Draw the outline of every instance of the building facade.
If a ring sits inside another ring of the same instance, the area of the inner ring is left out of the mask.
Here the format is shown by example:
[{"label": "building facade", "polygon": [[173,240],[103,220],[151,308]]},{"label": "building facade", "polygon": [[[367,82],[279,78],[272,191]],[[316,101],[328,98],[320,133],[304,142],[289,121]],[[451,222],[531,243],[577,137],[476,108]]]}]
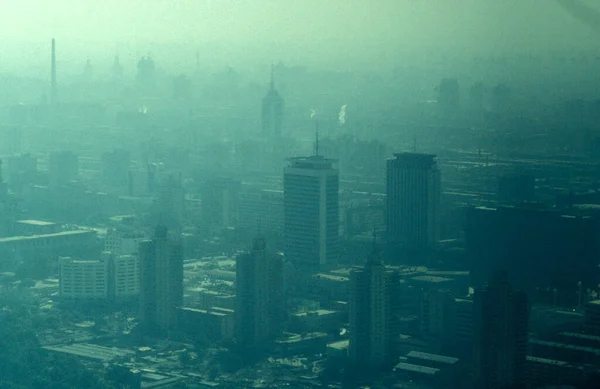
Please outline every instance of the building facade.
[{"label": "building facade", "polygon": [[334,168],[334,161],[320,156],[313,156],[290,159],[290,165],[284,169],[284,244],[286,258],[296,266],[315,266],[335,263],[339,255],[339,175],[338,170]]},{"label": "building facade", "polygon": [[374,366],[381,366],[393,362],[395,355],[393,338],[399,333],[400,276],[398,272],[386,269],[381,260],[379,253],[374,252],[363,269],[350,272],[349,329],[350,338],[349,347],[349,357],[351,361],[359,365]]},{"label": "building facade", "polygon": [[170,240],[167,235],[167,228],[163,226],[156,227],[154,238],[140,243],[139,253],[140,257],[140,296],[139,300],[140,308],[140,324],[150,332],[157,331],[167,331],[172,329],[176,326],[177,308],[182,306],[183,302],[183,251],[181,243]]},{"label": "building facade", "polygon": [[107,262],[103,260],[78,260],[68,257],[61,257],[59,260],[59,294],[62,299],[71,300],[102,300],[108,298],[108,271]]},{"label": "building facade", "polygon": [[525,293],[513,290],[508,280],[507,274],[503,272],[496,272],[486,287],[475,291],[473,307],[474,311],[474,351],[473,355],[474,369],[474,378],[477,388],[488,389],[496,389],[516,387],[523,387],[525,376],[527,349],[528,313],[527,299]]},{"label": "building facade", "polygon": [[387,238],[389,242],[397,243],[412,248],[427,248],[435,244],[440,239],[440,214],[441,192],[440,173],[438,169],[435,155],[411,153],[395,154],[395,158],[387,160],[386,189],[387,194],[386,205],[386,216]]},{"label": "building facade", "polygon": [[283,261],[282,256],[267,251],[266,242],[263,238],[255,238],[251,252],[238,256],[236,264],[236,280],[235,331],[238,344],[253,349],[261,348],[274,341],[282,329],[284,308],[283,293]]}]

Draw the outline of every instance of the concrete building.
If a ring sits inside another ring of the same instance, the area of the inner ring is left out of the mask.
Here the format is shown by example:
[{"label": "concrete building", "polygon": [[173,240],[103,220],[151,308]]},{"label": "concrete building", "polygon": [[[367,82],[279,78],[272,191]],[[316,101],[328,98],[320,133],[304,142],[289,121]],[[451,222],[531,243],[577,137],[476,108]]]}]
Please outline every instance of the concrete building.
[{"label": "concrete building", "polygon": [[303,157],[290,159],[290,164],[284,170],[284,251],[287,259],[296,266],[305,266],[310,267],[336,263],[339,253],[339,172],[334,166],[334,160],[315,155],[310,157]]},{"label": "concrete building", "polygon": [[139,254],[140,266],[140,324],[149,332],[172,330],[176,326],[177,308],[183,306],[183,252],[181,244],[170,240],[167,235],[167,229],[163,225],[156,228],[154,239],[140,242]]},{"label": "concrete building", "polygon": [[102,260],[76,260],[69,257],[61,257],[59,260],[59,294],[62,299],[71,300],[105,300],[108,296],[108,265],[106,261]]},{"label": "concrete building", "polygon": [[235,333],[238,343],[246,348],[254,350],[263,348],[275,340],[277,336],[281,333],[284,316],[283,285],[283,260],[281,256],[268,252],[264,238],[255,238],[251,252],[238,256],[236,264],[236,305],[235,309],[236,317]]},{"label": "concrete building", "polygon": [[79,260],[68,257],[59,257],[59,294],[61,298],[68,300],[101,300],[122,301],[137,297],[139,293],[139,264],[136,256],[115,256],[108,252],[104,252],[99,260]]},{"label": "concrete building", "polygon": [[377,367],[393,362],[395,355],[393,339],[399,333],[400,274],[396,271],[386,269],[378,252],[373,252],[369,258],[364,268],[360,270],[355,270],[350,273],[349,326],[350,341],[349,346],[349,357],[355,364]]},{"label": "concrete building", "polygon": [[137,256],[131,255],[110,255],[108,270],[108,285],[109,297],[116,300],[125,300],[139,296],[140,286],[140,282],[139,261]]},{"label": "concrete building", "polygon": [[122,230],[122,229],[109,228],[104,239],[104,251],[108,251],[118,256],[121,255],[137,255],[139,247],[139,243],[143,241],[144,239],[142,235],[133,231]]},{"label": "concrete building", "polygon": [[45,259],[54,261],[60,256],[68,256],[75,257],[88,256],[92,254],[100,253],[95,231],[85,230],[74,230],[70,231],[63,231],[49,234],[22,236],[16,236],[0,238],[0,255],[3,259],[0,267],[5,267],[9,268],[13,267],[20,261],[26,261],[34,259],[41,260]]},{"label": "concrete building", "polygon": [[388,242],[395,244],[400,244],[407,247],[420,249],[433,246],[440,239],[440,212],[441,194],[440,173],[438,169],[435,155],[411,153],[395,154],[396,159],[387,159],[387,177],[386,181],[387,193],[386,221]]},{"label": "concrete building", "polygon": [[496,389],[511,387],[522,387],[524,383],[527,351],[528,321],[528,307],[525,293],[513,290],[508,280],[507,274],[502,272],[496,272],[486,287],[475,291],[474,300],[474,351],[473,355],[474,367],[474,378],[477,388]]}]

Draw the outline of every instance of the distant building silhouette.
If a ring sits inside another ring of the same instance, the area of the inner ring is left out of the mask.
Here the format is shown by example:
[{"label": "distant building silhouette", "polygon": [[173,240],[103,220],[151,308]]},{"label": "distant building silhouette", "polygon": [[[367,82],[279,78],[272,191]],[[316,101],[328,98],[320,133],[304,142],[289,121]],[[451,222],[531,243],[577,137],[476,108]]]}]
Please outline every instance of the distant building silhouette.
[{"label": "distant building silhouette", "polygon": [[395,154],[396,158],[387,160],[387,177],[386,182],[387,202],[386,215],[387,237],[388,242],[402,244],[407,247],[420,249],[430,247],[439,240],[440,232],[440,212],[441,192],[440,175],[434,155],[411,153]]},{"label": "distant building silhouette", "polygon": [[149,55],[141,58],[138,62],[137,67],[136,79],[137,85],[140,91],[144,93],[149,93],[153,91],[155,86],[155,64],[153,59]]},{"label": "distant building silhouette", "polygon": [[154,239],[141,242],[139,247],[140,279],[139,318],[141,327],[151,333],[171,330],[176,326],[177,308],[182,306],[183,302],[183,249],[181,243],[169,240],[166,226],[157,226]]},{"label": "distant building silhouette", "polygon": [[575,298],[571,291],[576,289],[578,282],[583,282],[584,288],[595,287],[600,273],[597,260],[600,250],[600,218],[593,209],[577,209],[563,210],[548,208],[540,204],[530,203],[524,203],[513,206],[483,207],[470,207],[465,210],[465,226],[466,254],[471,266],[470,270],[475,285],[483,285],[496,268],[506,269],[511,275],[511,279],[515,287],[529,292],[539,288],[556,288],[558,292],[571,295],[571,303],[575,303]]},{"label": "distant building silhouette", "polygon": [[339,253],[339,172],[334,166],[334,161],[315,154],[316,156],[292,158],[288,167],[284,168],[284,244],[286,258],[296,266],[315,266],[336,263]]},{"label": "distant building silhouette", "polygon": [[236,264],[236,283],[235,336],[237,343],[243,347],[255,350],[264,348],[276,339],[282,329],[284,309],[283,292],[283,256],[268,251],[264,238],[258,237],[254,239],[251,252],[238,256]]},{"label": "distant building silhouette", "polygon": [[284,105],[285,104],[283,99],[275,88],[274,69],[272,66],[271,71],[271,79],[269,91],[267,93],[262,102],[262,113],[261,118],[263,135],[270,136],[281,136],[282,134],[283,115]]},{"label": "distant building silhouette", "polygon": [[460,101],[460,95],[459,84],[457,79],[442,79],[437,89],[438,95],[438,104],[443,111],[449,112],[453,112],[459,109]]},{"label": "distant building silhouette", "polygon": [[488,286],[475,291],[474,300],[474,371],[475,387],[479,389],[493,389],[520,388],[524,387],[527,351],[528,311],[527,299],[525,293],[513,290],[509,283],[507,274],[503,272],[496,272],[491,279]]},{"label": "distant building silhouette", "polygon": [[114,60],[111,70],[111,75],[112,73],[113,80],[119,80],[122,78],[123,74],[123,67],[120,63],[119,56],[117,55]]},{"label": "distant building silhouette", "polygon": [[51,184],[57,186],[63,185],[70,181],[77,179],[79,170],[78,156],[70,151],[60,151],[58,152],[53,152],[49,155],[48,166],[48,171]]},{"label": "distant building silhouette", "polygon": [[349,347],[349,357],[352,362],[373,367],[378,367],[394,362],[395,352],[393,345],[394,337],[398,335],[398,324],[400,297],[400,277],[398,272],[386,269],[378,252],[374,250],[363,269],[352,271],[350,275],[350,288],[349,311],[350,316],[349,331],[350,338]]}]

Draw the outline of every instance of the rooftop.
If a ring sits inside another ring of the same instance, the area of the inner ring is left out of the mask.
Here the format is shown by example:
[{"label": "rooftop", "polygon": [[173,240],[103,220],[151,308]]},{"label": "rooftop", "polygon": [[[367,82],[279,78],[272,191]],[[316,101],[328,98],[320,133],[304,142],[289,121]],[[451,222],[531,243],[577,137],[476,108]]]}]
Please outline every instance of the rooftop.
[{"label": "rooftop", "polygon": [[134,354],[132,351],[123,349],[112,348],[90,344],[84,343],[77,344],[70,344],[54,346],[45,346],[43,349],[72,355],[84,358],[92,359],[104,362],[108,362],[118,358],[133,356]]},{"label": "rooftop", "polygon": [[418,351],[412,351],[407,354],[407,358],[412,358],[432,361],[446,364],[451,365],[456,363],[460,360],[458,358],[450,357],[436,354],[432,354]]},{"label": "rooftop", "polygon": [[418,365],[402,362],[400,362],[395,366],[394,370],[399,370],[420,373],[433,376],[437,374],[440,370],[441,369],[434,368]]},{"label": "rooftop", "polygon": [[16,222],[18,223],[31,225],[42,226],[56,225],[56,223],[43,221],[37,220],[20,220]]},{"label": "rooftop", "polygon": [[94,234],[94,231],[84,230],[73,230],[71,231],[64,231],[56,233],[26,236],[17,236],[2,238],[0,238],[0,244],[5,243],[16,241],[22,241],[40,239],[57,237],[64,236],[78,235],[89,234]]}]

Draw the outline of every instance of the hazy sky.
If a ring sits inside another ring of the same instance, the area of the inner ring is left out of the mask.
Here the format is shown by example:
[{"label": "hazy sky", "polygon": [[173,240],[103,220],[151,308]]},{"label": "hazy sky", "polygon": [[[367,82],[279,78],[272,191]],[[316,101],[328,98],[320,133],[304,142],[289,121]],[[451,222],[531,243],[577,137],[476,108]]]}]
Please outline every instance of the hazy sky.
[{"label": "hazy sky", "polygon": [[[299,62],[304,56],[319,56],[339,59],[379,56],[393,60],[395,53],[418,47],[442,47],[466,49],[472,51],[511,50],[581,48],[598,48],[598,34],[572,17],[553,0],[180,0],[0,0],[0,42],[16,41],[46,44],[51,36],[55,36],[64,50],[101,50],[118,51],[125,47],[143,47],[149,43],[168,43],[175,42],[197,47],[216,43],[233,52],[251,51],[260,46],[266,54],[271,49],[275,55],[283,50],[297,53]],[[594,0],[583,0],[592,5]]]}]

